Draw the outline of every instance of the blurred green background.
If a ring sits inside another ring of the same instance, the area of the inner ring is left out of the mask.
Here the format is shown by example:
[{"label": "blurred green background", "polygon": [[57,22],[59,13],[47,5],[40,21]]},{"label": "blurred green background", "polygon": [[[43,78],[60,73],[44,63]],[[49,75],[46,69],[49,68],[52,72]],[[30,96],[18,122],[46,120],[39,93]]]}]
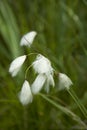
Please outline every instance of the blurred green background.
[{"label": "blurred green background", "polygon": [[[76,129],[76,130],[81,128],[81,124],[75,121],[72,117],[57,109],[55,107],[38,95],[34,97],[33,103],[25,107],[22,106],[18,100],[17,94],[18,94],[24,81],[24,76],[26,68],[31,62],[33,58],[31,56],[26,64],[22,69],[20,73],[14,78],[8,73],[10,62],[11,64],[12,60],[18,56],[32,52],[39,52],[43,54],[48,57],[51,61],[53,66],[57,71],[65,73],[71,78],[74,84],[73,88],[80,100],[84,105],[87,109],[87,1],[85,0],[27,0],[0,0],[0,130],[32,130],[71,130]],[[53,97],[53,101],[55,101],[60,105],[65,107],[77,115],[85,124],[87,121],[75,103],[70,95],[65,91],[58,91],[58,82],[56,77],[55,79],[56,84],[55,88],[50,91],[49,95]],[[20,40],[23,35],[28,32],[33,30],[37,31],[38,35],[35,39],[31,49],[24,47],[20,47]],[[33,74],[31,69],[28,75],[28,79],[31,83]],[[45,95],[46,93],[42,90]]]}]

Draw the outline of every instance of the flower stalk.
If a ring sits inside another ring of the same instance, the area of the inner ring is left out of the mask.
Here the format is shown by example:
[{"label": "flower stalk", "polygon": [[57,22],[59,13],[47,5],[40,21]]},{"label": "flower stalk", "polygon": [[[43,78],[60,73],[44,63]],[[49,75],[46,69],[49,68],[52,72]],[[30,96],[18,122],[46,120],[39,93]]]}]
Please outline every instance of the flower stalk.
[{"label": "flower stalk", "polygon": [[81,102],[76,94],[73,90],[72,87],[71,89],[67,89],[67,91],[73,99],[83,114],[86,119],[87,117],[87,111],[85,107]]}]

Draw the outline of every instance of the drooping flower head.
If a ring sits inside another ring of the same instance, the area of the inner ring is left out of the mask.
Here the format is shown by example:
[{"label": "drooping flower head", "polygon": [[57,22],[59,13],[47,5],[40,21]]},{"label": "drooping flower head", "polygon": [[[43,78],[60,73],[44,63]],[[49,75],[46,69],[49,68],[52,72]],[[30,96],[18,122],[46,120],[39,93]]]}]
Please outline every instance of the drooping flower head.
[{"label": "drooping flower head", "polygon": [[54,71],[51,65],[51,63],[47,58],[40,54],[38,54],[35,61],[32,63],[34,64],[32,64],[35,71],[35,72],[39,74],[36,78],[33,84],[32,85],[32,91],[35,95],[37,93],[41,90],[45,83],[46,88],[45,86],[45,89],[48,94],[49,90],[49,86],[51,85],[54,86],[53,71]]},{"label": "drooping flower head", "polygon": [[19,98],[20,102],[24,105],[28,105],[27,104],[32,102],[33,98],[32,92],[31,91],[30,86],[27,80],[25,80],[23,84],[22,88],[18,96],[19,96]]},{"label": "drooping flower head", "polygon": [[33,42],[35,37],[37,34],[35,31],[32,31],[28,33],[23,36],[20,43],[21,46],[29,46],[30,47]]},{"label": "drooping flower head", "polygon": [[15,60],[14,59],[10,65],[9,71],[13,77],[16,76],[20,69],[26,58],[26,55],[22,55],[24,56],[17,57]]},{"label": "drooping flower head", "polygon": [[35,61],[33,63],[33,67],[35,71],[35,72],[40,74],[41,73],[49,73],[49,74],[53,73],[53,69],[51,65],[51,63],[47,58],[40,54],[38,54]]},{"label": "drooping flower head", "polygon": [[59,90],[66,89],[64,88],[69,89],[72,84],[73,86],[73,83],[69,77],[65,74],[61,73],[59,73]]}]

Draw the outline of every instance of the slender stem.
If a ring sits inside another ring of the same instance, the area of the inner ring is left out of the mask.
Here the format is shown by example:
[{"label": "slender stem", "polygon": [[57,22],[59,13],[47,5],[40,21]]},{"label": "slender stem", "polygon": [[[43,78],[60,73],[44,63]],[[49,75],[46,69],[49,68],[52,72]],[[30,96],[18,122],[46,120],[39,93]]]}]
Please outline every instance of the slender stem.
[{"label": "slender stem", "polygon": [[72,116],[73,119],[79,123],[85,128],[87,128],[87,125],[79,118],[81,117],[79,117],[71,111],[68,109],[60,105],[49,98],[45,95],[40,93],[37,95],[39,95],[50,103],[58,109],[60,110],[69,116]]},{"label": "slender stem", "polygon": [[81,102],[76,94],[73,90],[72,88],[72,92],[73,94],[76,98],[83,109],[85,112],[87,117],[87,110],[83,104]]},{"label": "slender stem", "polygon": [[28,56],[33,55],[37,55],[41,53],[35,53],[37,52],[33,53],[30,53],[26,55]]},{"label": "slender stem", "polygon": [[33,64],[32,64],[29,66],[28,67],[25,72],[25,80],[27,78],[27,74],[29,69],[31,68]]},{"label": "slender stem", "polygon": [[83,104],[82,104],[77,96],[74,91],[69,89],[70,90],[67,89],[68,92],[76,103],[85,117],[86,119],[87,117],[87,111]]},{"label": "slender stem", "polygon": [[[34,64],[32,64],[29,66],[28,67],[25,72],[25,80],[27,78],[27,74],[29,70],[32,66]],[[41,53],[30,53],[28,54],[27,55],[27,56],[40,54]]]}]

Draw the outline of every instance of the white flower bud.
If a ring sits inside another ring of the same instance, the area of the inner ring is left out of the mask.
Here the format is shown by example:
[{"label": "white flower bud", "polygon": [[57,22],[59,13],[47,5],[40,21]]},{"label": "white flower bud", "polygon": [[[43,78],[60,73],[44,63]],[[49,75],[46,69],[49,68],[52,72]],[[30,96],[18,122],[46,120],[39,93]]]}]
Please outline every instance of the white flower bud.
[{"label": "white flower bud", "polygon": [[24,35],[21,40],[20,43],[21,46],[29,46],[30,47],[33,42],[34,39],[37,33],[35,31],[31,31],[33,32],[30,32]]},{"label": "white flower bud", "polygon": [[73,85],[72,81],[71,80],[66,74],[60,73],[59,74],[59,90],[66,89],[64,88],[69,89],[71,85]]},{"label": "white flower bud", "polygon": [[33,98],[31,91],[30,86],[27,80],[25,80],[23,84],[22,88],[19,94],[19,98],[20,102],[24,105],[28,105],[27,104],[32,102]]},{"label": "white flower bud", "polygon": [[33,94],[37,94],[42,88],[46,80],[46,76],[43,74],[39,74],[36,78],[31,87],[31,89]]},{"label": "white flower bud", "polygon": [[15,60],[14,59],[10,65],[9,72],[11,73],[13,77],[16,76],[21,67],[24,62],[26,58],[26,55],[22,55],[24,56],[17,57]]}]

